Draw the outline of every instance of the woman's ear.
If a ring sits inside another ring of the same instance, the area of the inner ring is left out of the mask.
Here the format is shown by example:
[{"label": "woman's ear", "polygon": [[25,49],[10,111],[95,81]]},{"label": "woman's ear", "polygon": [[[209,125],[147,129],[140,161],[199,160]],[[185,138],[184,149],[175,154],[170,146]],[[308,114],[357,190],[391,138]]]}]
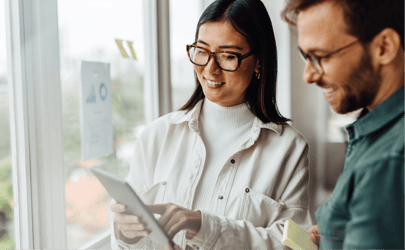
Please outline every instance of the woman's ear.
[{"label": "woman's ear", "polygon": [[255,73],[261,73],[261,68],[262,66],[261,61],[258,57],[257,59],[255,69]]}]

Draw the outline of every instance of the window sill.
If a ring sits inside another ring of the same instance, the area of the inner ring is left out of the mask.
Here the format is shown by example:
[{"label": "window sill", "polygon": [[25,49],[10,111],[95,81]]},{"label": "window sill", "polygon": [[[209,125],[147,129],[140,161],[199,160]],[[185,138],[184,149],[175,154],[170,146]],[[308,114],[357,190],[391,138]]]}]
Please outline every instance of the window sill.
[{"label": "window sill", "polygon": [[88,242],[78,247],[77,249],[103,249],[104,246],[110,243],[111,235],[111,231],[109,230],[107,230],[105,231],[94,238]]}]

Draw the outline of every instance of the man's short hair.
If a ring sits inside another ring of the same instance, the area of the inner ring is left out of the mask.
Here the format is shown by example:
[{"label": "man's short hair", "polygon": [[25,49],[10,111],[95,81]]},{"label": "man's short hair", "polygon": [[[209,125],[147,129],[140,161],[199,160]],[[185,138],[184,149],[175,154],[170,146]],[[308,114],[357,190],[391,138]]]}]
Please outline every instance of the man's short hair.
[{"label": "man's short hair", "polygon": [[328,1],[333,1],[343,7],[346,24],[349,28],[348,33],[357,37],[363,43],[371,42],[374,37],[386,28],[392,28],[398,33],[401,39],[402,48],[404,48],[404,0],[286,0],[287,3],[281,15],[284,20],[288,22],[292,26],[296,26],[297,17],[300,12],[314,5]]}]

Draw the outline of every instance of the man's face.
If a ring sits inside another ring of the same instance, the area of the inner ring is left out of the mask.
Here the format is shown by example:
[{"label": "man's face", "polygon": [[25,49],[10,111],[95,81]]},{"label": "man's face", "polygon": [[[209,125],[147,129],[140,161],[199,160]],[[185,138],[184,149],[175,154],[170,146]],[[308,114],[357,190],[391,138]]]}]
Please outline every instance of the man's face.
[{"label": "man's face", "polygon": [[[339,114],[344,114],[367,106],[371,104],[379,90],[381,79],[379,70],[375,70],[372,65],[371,57],[366,47],[359,42],[354,44],[329,57],[320,59],[320,63],[323,69],[323,74],[321,75],[310,62],[307,62],[304,72],[303,78],[308,83],[315,83],[325,91],[325,98],[330,104],[332,109]],[[299,46],[304,53],[310,52],[319,57],[325,56],[359,39],[348,33],[343,11],[341,6],[330,1],[326,1],[300,12],[297,23],[299,38]]]}]

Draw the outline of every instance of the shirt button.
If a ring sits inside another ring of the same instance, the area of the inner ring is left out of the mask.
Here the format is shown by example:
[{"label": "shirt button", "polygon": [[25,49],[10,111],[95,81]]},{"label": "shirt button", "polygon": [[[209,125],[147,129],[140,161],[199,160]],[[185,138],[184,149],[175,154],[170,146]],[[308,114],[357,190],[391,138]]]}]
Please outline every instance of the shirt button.
[{"label": "shirt button", "polygon": [[233,159],[231,159],[231,163],[234,164],[235,162],[235,160]]},{"label": "shirt button", "polygon": [[162,185],[166,185],[167,184],[165,180],[164,182],[163,180]]},{"label": "shirt button", "polygon": [[221,200],[224,198],[221,194],[218,198]]},{"label": "shirt button", "polygon": [[248,189],[247,187],[245,190],[246,193],[249,193],[250,191],[249,187]]}]

